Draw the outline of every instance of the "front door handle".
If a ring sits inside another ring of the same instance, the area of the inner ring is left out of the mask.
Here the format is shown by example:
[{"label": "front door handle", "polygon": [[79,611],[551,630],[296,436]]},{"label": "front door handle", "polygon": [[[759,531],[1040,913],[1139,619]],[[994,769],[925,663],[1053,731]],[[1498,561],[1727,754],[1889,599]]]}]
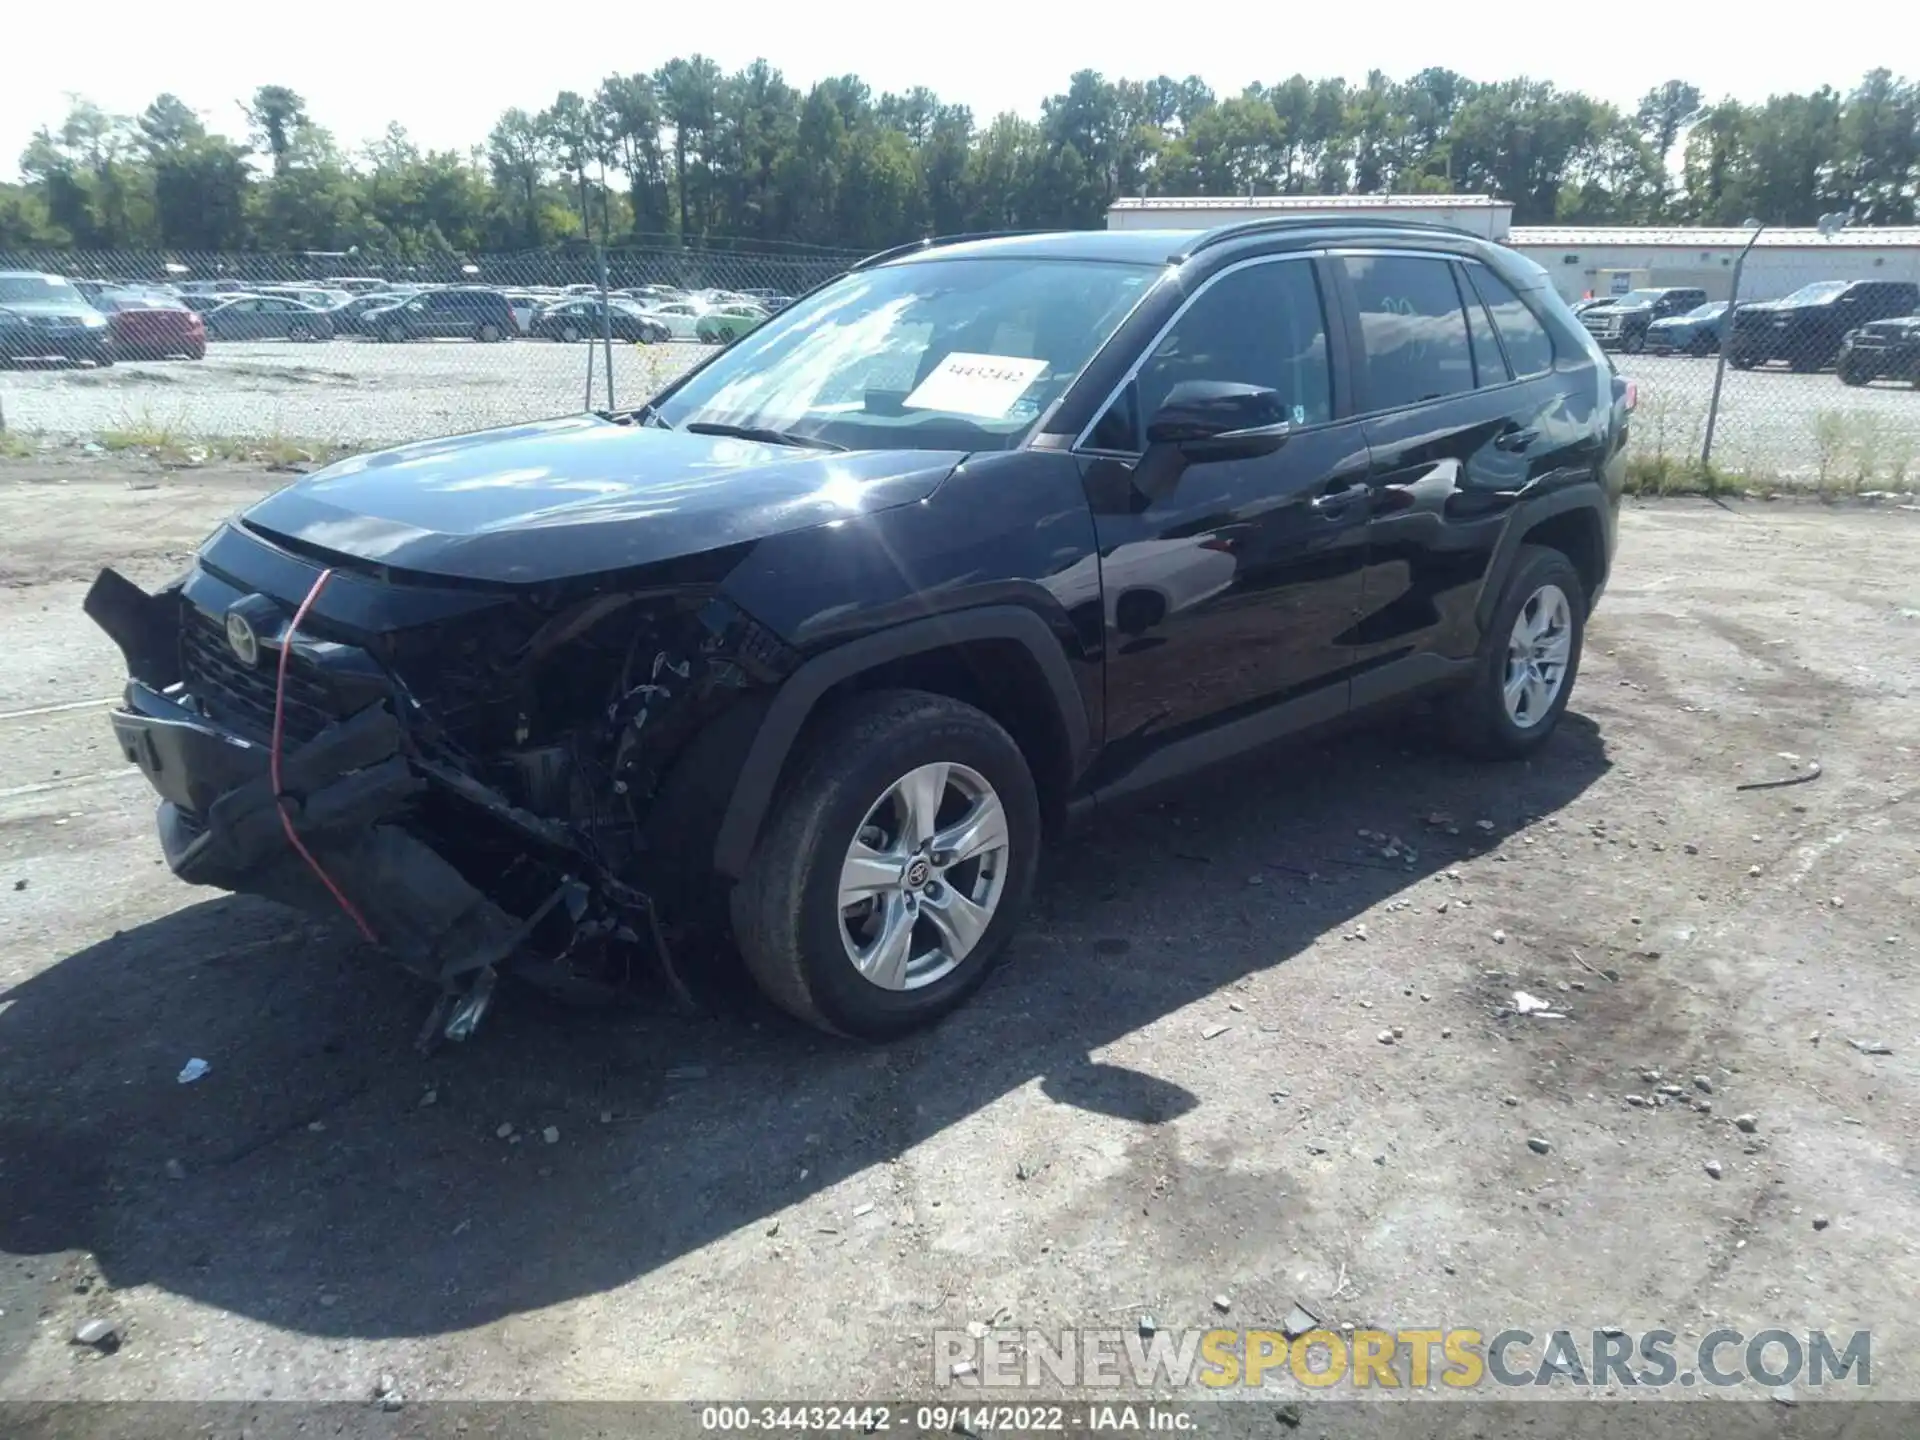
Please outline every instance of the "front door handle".
[{"label": "front door handle", "polygon": [[1493,442],[1496,448],[1513,453],[1522,453],[1532,446],[1539,438],[1540,433],[1537,429],[1525,428],[1504,431],[1495,438]]}]

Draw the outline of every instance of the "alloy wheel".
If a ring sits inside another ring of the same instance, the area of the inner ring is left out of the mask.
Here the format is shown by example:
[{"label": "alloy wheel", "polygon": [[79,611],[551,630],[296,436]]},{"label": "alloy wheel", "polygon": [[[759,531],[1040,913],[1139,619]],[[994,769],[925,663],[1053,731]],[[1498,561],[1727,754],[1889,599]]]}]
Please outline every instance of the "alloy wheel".
[{"label": "alloy wheel", "polygon": [[893,991],[914,990],[937,982],[958,967],[981,941],[1002,899],[1009,871],[1009,827],[1002,801],[983,776],[962,764],[936,763],[918,767],[892,784],[868,811],[845,855],[839,879],[839,916],[843,943],[850,962],[871,984]]},{"label": "alloy wheel", "polygon": [[1503,683],[1503,698],[1508,718],[1520,729],[1531,729],[1549,714],[1564,685],[1572,646],[1572,610],[1567,595],[1556,585],[1548,584],[1535,591],[1520,608],[1510,634]]}]

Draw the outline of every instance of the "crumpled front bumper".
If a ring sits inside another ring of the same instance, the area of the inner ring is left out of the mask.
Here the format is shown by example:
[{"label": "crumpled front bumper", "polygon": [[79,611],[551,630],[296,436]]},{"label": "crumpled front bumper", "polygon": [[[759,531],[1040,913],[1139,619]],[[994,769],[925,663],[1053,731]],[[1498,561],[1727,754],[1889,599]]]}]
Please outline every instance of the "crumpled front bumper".
[{"label": "crumpled front bumper", "polygon": [[[402,727],[383,703],[325,729],[311,741],[282,755],[281,776],[287,815],[309,853],[364,917],[379,945],[421,976],[442,983],[509,958],[527,928],[475,888],[440,853],[399,823],[429,782],[401,751]],[[139,766],[162,797],[157,823],[165,858],[176,875],[190,883],[266,897],[317,914],[339,917],[340,905],[287,838],[273,791],[267,747],[231,733],[136,679],[110,721],[124,756]]]}]

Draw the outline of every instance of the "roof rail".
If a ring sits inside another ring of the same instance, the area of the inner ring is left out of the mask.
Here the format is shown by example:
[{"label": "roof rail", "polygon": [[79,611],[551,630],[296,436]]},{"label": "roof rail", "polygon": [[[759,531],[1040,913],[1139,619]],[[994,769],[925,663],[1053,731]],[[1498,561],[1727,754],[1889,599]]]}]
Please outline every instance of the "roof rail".
[{"label": "roof rail", "polygon": [[983,240],[1007,238],[1048,232],[1041,230],[1025,229],[971,232],[928,237],[877,252],[858,261],[848,267],[849,272],[857,272],[912,253],[957,244]]},{"label": "roof rail", "polygon": [[1418,230],[1485,239],[1459,227],[1432,222],[1330,213],[1325,215],[1268,217],[1232,223],[1212,228],[1204,232],[1182,250],[1169,257],[1170,262],[1178,262],[1203,251],[1234,240],[1267,233],[1325,228],[1332,226],[1390,230]]}]

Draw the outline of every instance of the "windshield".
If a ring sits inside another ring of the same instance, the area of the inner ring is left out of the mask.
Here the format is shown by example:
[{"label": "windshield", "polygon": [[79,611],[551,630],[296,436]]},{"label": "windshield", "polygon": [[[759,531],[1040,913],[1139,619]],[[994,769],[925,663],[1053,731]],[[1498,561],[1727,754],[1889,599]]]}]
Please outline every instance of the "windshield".
[{"label": "windshield", "polygon": [[25,302],[56,303],[79,306],[85,303],[79,291],[63,278],[54,276],[28,275],[0,276],[0,302]]},{"label": "windshield", "polygon": [[1813,282],[1791,293],[1778,303],[1790,305],[1823,303],[1830,300],[1845,290],[1849,282],[1840,281]]},{"label": "windshield", "polygon": [[1067,386],[1161,273],[1156,267],[1099,262],[994,257],[910,262],[851,274],[763,324],[695,375],[658,405],[658,417],[674,427],[698,423],[777,430],[850,448],[1010,449]]},{"label": "windshield", "polygon": [[1664,292],[1657,290],[1634,290],[1615,298],[1612,303],[1623,306],[1653,305]]}]

